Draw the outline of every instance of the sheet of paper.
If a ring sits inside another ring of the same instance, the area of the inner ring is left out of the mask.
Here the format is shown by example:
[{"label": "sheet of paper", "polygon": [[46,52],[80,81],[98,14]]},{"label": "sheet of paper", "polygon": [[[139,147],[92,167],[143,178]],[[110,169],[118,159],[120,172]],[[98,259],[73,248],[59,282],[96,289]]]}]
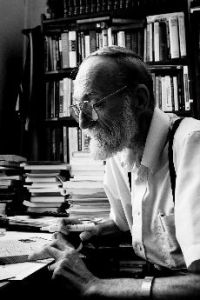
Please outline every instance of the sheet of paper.
[{"label": "sheet of paper", "polygon": [[[0,281],[7,280],[21,280],[25,278],[40,269],[52,262],[54,260],[51,258],[48,259],[40,260],[33,262],[18,263],[14,264],[0,265]],[[19,232],[15,232],[15,231],[11,232],[7,231],[5,235],[0,237],[0,239],[19,239],[35,237],[40,237],[45,238],[49,240],[51,239],[51,234],[45,233],[37,233]]]}]

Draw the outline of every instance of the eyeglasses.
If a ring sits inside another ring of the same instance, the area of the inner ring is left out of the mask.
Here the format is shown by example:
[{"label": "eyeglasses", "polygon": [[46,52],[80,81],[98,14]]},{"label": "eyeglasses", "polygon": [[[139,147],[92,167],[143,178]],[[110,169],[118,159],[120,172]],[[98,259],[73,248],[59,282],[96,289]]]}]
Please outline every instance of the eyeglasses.
[{"label": "eyeglasses", "polygon": [[82,111],[87,117],[89,117],[91,121],[97,121],[98,119],[98,107],[109,98],[115,96],[120,93],[124,91],[127,87],[128,86],[123,86],[123,87],[119,89],[112,93],[111,93],[99,100],[95,103],[93,104],[89,101],[83,101],[79,103],[75,104],[69,106],[72,112],[72,116],[78,121],[79,119],[79,115]]}]

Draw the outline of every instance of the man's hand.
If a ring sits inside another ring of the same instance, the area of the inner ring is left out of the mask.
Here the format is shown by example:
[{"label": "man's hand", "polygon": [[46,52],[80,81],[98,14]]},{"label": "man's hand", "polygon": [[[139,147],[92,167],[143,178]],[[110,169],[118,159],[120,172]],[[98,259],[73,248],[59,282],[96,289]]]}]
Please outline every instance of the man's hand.
[{"label": "man's hand", "polygon": [[73,218],[66,218],[61,220],[60,226],[58,230],[66,239],[73,243],[72,241],[73,239],[72,235],[76,236],[77,239],[77,237],[84,243],[85,243],[89,241],[94,237],[98,236],[99,234],[99,226],[97,225],[95,225],[88,229],[83,231],[80,230],[79,232],[77,231],[73,233],[72,230],[69,229],[71,225],[76,225],[83,224],[80,220]]},{"label": "man's hand", "polygon": [[50,270],[53,272],[52,279],[57,280],[58,284],[63,286],[61,287],[75,293],[80,296],[84,296],[91,285],[98,279],[88,270],[83,261],[80,257],[78,252],[67,242],[63,239],[60,234],[59,239],[55,239],[52,243],[43,248],[40,252],[34,253],[29,259],[39,259],[42,257],[50,257],[55,259],[55,262],[50,266]]}]

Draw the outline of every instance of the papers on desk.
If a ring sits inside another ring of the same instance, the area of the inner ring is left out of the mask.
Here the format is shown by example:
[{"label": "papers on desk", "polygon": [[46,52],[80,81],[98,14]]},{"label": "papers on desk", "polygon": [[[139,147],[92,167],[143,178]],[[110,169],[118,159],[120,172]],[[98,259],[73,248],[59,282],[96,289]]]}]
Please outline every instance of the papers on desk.
[{"label": "papers on desk", "polygon": [[20,225],[31,226],[39,229],[40,228],[52,225],[56,225],[60,222],[60,218],[58,217],[51,216],[47,216],[36,218],[31,218],[30,216],[24,215],[16,215],[18,216],[13,216],[7,217],[8,220],[10,225]]},{"label": "papers on desk", "polygon": [[34,262],[16,263],[18,264],[1,265],[0,268],[0,281],[9,280],[22,280],[40,269],[52,262],[54,260],[51,258],[40,261]]},{"label": "papers on desk", "polygon": [[[42,268],[52,262],[54,260],[51,258],[47,258],[49,259],[40,260],[33,262],[29,262],[19,263],[4,265],[0,265],[0,281],[7,280],[21,280],[32,274],[38,270]],[[14,232],[6,232],[5,236],[0,237],[0,241],[7,240],[11,240],[26,239],[30,239],[34,236],[37,234],[32,233],[24,232],[16,232],[12,231]],[[51,234],[43,233],[37,233],[38,238],[42,237],[43,238],[49,240],[50,240],[52,235]]]}]

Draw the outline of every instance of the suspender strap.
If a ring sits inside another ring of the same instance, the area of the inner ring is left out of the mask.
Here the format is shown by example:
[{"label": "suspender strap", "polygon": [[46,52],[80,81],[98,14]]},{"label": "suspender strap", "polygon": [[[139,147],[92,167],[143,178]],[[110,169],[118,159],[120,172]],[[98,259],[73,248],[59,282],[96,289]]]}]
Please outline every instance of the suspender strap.
[{"label": "suspender strap", "polygon": [[169,164],[169,168],[171,183],[172,193],[174,204],[175,202],[175,196],[176,178],[176,173],[173,160],[173,142],[175,133],[180,123],[183,119],[184,118],[180,118],[175,121],[172,127],[172,128],[169,133],[169,141],[168,152]]}]

